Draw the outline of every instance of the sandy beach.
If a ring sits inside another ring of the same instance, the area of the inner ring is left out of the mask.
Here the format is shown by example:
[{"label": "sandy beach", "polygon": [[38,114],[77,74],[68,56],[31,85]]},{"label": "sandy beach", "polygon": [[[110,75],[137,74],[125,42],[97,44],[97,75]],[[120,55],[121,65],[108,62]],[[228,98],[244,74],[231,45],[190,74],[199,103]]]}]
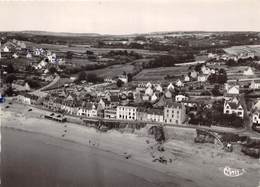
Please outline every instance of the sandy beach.
[{"label": "sandy beach", "polygon": [[[61,142],[68,142],[76,144],[86,148],[91,148],[101,151],[104,157],[108,154],[113,154],[120,158],[124,161],[143,168],[143,172],[136,174],[141,176],[142,179],[151,181],[156,186],[173,186],[173,184],[177,186],[203,186],[207,187],[211,186],[244,187],[258,187],[260,175],[260,165],[259,160],[245,156],[237,149],[231,153],[226,152],[216,145],[210,144],[196,144],[192,142],[195,135],[194,129],[174,128],[169,128],[168,134],[169,140],[164,144],[165,152],[159,152],[156,148],[156,143],[152,138],[147,136],[147,129],[136,130],[134,133],[120,132],[113,130],[103,133],[99,132],[95,129],[82,126],[70,123],[60,123],[41,118],[44,113],[51,113],[33,108],[29,113],[28,109],[31,107],[13,103],[9,108],[5,108],[6,104],[2,105],[1,114],[1,121],[2,131],[13,129],[31,133],[35,135],[54,138]],[[234,168],[244,169],[244,174],[238,177],[228,177],[224,175],[223,170],[226,166]],[[158,162],[153,162],[154,158],[157,158],[163,155],[165,159],[169,161],[166,165]],[[159,176],[164,176],[168,179],[173,183],[163,183]],[[143,173],[147,173],[145,176]]]}]

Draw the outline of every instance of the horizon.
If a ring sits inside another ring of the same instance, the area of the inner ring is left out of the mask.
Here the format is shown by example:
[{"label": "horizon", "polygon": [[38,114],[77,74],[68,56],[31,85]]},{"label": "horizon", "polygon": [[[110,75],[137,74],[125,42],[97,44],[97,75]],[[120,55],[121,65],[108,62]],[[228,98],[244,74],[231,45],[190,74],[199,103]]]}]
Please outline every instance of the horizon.
[{"label": "horizon", "polygon": [[255,33],[253,32],[260,33],[260,30],[253,31],[251,30],[242,30],[244,31],[238,30],[228,30],[230,31],[224,30],[220,31],[208,30],[179,30],[173,31],[175,30],[163,31],[154,31],[143,33],[145,32],[135,33],[117,34],[96,33],[84,32],[76,32],[58,31],[40,30],[22,30],[8,31],[0,30],[0,33],[24,33],[33,34],[37,35],[39,32],[39,35],[44,35],[45,32],[46,34],[51,35],[67,34],[76,35],[91,35],[110,36],[122,36],[141,35],[157,34],[176,33],[226,33],[237,33],[241,32],[243,33],[250,32]]},{"label": "horizon", "polygon": [[115,0],[101,0],[97,1],[93,0],[69,1],[56,1],[54,2],[37,0],[39,1],[24,1],[20,2],[10,1],[4,1],[0,2],[0,18],[1,26],[0,30],[3,32],[21,32],[32,31],[62,33],[87,34],[114,35],[122,35],[143,34],[161,32],[256,32],[260,32],[260,23],[258,19],[260,16],[260,1],[252,0],[249,2],[246,0],[183,0],[149,0],[132,0],[134,1],[127,0],[123,1]]}]

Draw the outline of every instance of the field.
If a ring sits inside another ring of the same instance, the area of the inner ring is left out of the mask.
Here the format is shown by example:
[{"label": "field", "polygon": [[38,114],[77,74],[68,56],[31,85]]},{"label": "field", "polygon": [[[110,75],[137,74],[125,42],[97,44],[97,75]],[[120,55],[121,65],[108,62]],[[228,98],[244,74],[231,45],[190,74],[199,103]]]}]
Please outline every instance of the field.
[{"label": "field", "polygon": [[234,66],[230,67],[225,65],[220,65],[222,66],[210,66],[211,68],[215,67],[213,68],[220,68],[218,69],[222,68],[226,70],[229,81],[230,80],[245,79],[260,78],[260,70],[254,69],[256,68],[251,67],[254,73],[254,75],[250,76],[248,76],[243,74],[245,70],[247,70],[249,66]]},{"label": "field", "polygon": [[225,48],[224,51],[229,54],[234,54],[236,55],[240,53],[247,52],[254,52],[256,56],[260,56],[260,45],[244,45],[240,46],[233,46],[229,48]]},{"label": "field", "polygon": [[89,50],[101,55],[107,53],[112,50],[122,50],[133,51],[141,54],[146,56],[150,56],[167,54],[167,52],[159,51],[161,52],[146,50],[140,49],[136,49],[118,48],[99,48],[89,47],[89,45],[69,45],[71,46],[65,45],[46,44],[37,44],[30,42],[26,42],[26,45],[29,47],[33,47],[46,48],[52,51],[53,52],[55,52],[59,53],[60,52],[64,53],[68,51],[72,51],[76,53],[84,53],[88,50]]},{"label": "field", "polygon": [[176,67],[162,67],[158,68],[146,69],[143,70],[134,77],[134,80],[164,80],[164,77],[168,75],[171,76],[179,77],[187,74],[188,72],[188,67],[190,66],[180,66]]},{"label": "field", "polygon": [[120,75],[125,71],[127,73],[132,73],[134,69],[134,66],[129,64],[125,64],[121,65],[122,64],[118,65],[114,65],[101,69],[86,71],[86,73],[94,73],[100,77],[105,78],[112,78]]}]

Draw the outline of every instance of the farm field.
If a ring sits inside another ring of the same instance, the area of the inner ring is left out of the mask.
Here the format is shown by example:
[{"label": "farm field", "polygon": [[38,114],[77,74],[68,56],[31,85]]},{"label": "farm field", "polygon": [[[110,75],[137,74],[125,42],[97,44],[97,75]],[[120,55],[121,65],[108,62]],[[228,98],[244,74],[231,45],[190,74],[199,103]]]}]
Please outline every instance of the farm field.
[{"label": "farm field", "polygon": [[214,68],[222,69],[220,68],[222,68],[226,70],[229,81],[230,80],[245,79],[260,78],[260,70],[254,69],[256,68],[251,67],[254,73],[255,74],[250,76],[244,75],[244,71],[248,69],[250,67],[248,66],[232,66],[232,67],[224,65],[216,66],[209,65],[209,67]]},{"label": "farm field", "polygon": [[162,67],[158,68],[146,69],[143,70],[135,76],[134,75],[134,80],[164,80],[164,77],[168,75],[170,76],[174,76],[179,77],[187,74],[189,66],[180,66],[176,67]]},{"label": "farm field", "polygon": [[121,75],[124,71],[127,73],[132,73],[134,69],[134,65],[126,64],[122,64],[118,65],[114,65],[101,69],[86,71],[87,75],[89,73],[93,73],[100,77],[105,78],[113,78],[113,77]]},{"label": "farm field", "polygon": [[256,56],[260,56],[260,45],[243,45],[241,46],[233,46],[229,48],[225,48],[224,51],[229,54],[234,54],[236,55],[243,52],[254,52]]},{"label": "farm field", "polygon": [[248,76],[243,74],[245,70],[247,70],[249,66],[238,66],[234,67],[229,67],[227,70],[228,79],[230,80],[243,79],[260,78],[260,71],[255,69],[256,68],[252,68],[252,69],[254,73],[254,75]]},{"label": "farm field", "polygon": [[101,55],[102,54],[107,53],[112,50],[122,50],[133,51],[139,53],[143,55],[148,55],[146,56],[152,55],[150,56],[157,55],[162,55],[167,54],[167,52],[161,51],[160,52],[147,50],[141,49],[136,49],[118,48],[97,48],[89,47],[89,45],[70,45],[72,46],[65,45],[47,44],[37,44],[30,42],[26,42],[26,44],[28,47],[32,47],[47,48],[52,51],[55,52],[62,52],[64,53],[68,51],[72,51],[76,53],[85,53],[87,49]]}]

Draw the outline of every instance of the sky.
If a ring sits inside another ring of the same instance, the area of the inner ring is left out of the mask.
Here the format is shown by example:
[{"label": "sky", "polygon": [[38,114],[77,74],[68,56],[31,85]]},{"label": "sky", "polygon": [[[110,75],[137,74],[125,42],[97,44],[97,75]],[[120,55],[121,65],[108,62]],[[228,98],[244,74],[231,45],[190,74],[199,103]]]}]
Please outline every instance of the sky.
[{"label": "sky", "polygon": [[123,34],[142,33],[164,31],[260,31],[260,0],[78,0],[74,1],[70,0],[60,0],[52,1],[48,0],[12,1],[0,1],[0,31],[17,31],[32,30],[62,32],[87,33],[112,34]]}]

